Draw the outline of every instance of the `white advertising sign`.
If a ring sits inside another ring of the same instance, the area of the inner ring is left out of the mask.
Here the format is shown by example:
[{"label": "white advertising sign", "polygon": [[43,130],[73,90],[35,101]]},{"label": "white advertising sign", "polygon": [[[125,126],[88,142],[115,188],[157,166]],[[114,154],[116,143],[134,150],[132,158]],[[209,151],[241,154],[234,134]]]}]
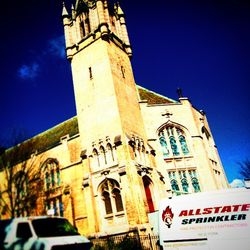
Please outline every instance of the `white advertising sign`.
[{"label": "white advertising sign", "polygon": [[215,192],[208,192],[176,196],[171,199],[163,200],[160,205],[159,212],[159,223],[160,243],[164,249],[216,249],[233,249],[250,250],[250,190],[246,189],[229,189]]}]

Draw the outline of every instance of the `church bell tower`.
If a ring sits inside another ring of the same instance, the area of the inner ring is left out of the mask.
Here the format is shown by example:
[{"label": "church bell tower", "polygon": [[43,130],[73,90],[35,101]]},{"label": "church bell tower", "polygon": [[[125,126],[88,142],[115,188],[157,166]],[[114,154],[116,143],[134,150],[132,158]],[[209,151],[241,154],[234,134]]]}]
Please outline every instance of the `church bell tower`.
[{"label": "church bell tower", "polygon": [[135,83],[130,60],[132,53],[126,26],[124,14],[118,3],[114,4],[112,9],[107,0],[77,0],[74,8],[72,5],[72,13],[69,15],[64,5],[62,14],[65,34],[67,59],[71,62],[75,96],[79,128],[82,146],[82,150],[91,151],[91,146],[98,140],[108,137],[113,140],[119,136],[123,139],[127,136],[135,135],[144,140],[145,136]]},{"label": "church bell tower", "polygon": [[[86,197],[92,197],[93,201],[88,203],[88,208],[89,232],[106,231],[112,228],[116,233],[118,225],[123,231],[126,226],[134,226],[148,222],[147,214],[145,206],[145,193],[143,181],[138,169],[141,165],[136,164],[136,157],[140,157],[140,160],[149,161],[149,157],[145,155],[147,151],[147,140],[136,87],[130,60],[132,55],[124,14],[119,4],[109,5],[107,0],[77,0],[75,6],[72,5],[71,16],[64,5],[62,12],[65,35],[67,59],[71,62],[81,147],[84,171],[89,171],[86,175],[84,193],[90,192]],[[98,192],[107,192],[108,188],[117,187],[123,199],[116,200],[113,204],[116,208],[112,208],[108,198],[103,193],[98,197]],[[111,210],[118,213],[111,219],[104,214],[109,214]],[[101,208],[99,204],[104,202],[105,206]],[[108,157],[109,152],[113,155]],[[111,159],[110,164],[107,158]],[[87,191],[90,186],[91,191]],[[124,211],[121,215],[120,210]]]}]

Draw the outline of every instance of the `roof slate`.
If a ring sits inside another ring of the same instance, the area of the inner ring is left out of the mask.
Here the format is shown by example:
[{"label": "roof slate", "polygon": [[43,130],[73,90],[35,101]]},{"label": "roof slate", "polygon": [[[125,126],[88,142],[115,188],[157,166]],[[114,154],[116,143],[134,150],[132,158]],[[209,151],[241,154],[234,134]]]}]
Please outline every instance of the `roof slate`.
[{"label": "roof slate", "polygon": [[176,101],[172,99],[166,97],[154,92],[142,87],[138,85],[137,86],[137,87],[141,101],[146,100],[149,105],[166,104],[172,103],[176,103]]}]

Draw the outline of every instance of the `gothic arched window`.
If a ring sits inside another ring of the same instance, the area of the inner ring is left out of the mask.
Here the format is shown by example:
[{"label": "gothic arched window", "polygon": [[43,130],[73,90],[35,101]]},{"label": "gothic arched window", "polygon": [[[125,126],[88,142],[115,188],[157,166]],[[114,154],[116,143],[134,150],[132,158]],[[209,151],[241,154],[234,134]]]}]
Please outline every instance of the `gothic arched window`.
[{"label": "gothic arched window", "polygon": [[173,191],[178,191],[176,192],[180,191],[177,181],[173,179],[172,181],[171,179],[171,187]]},{"label": "gothic arched window", "polygon": [[194,190],[194,192],[200,192],[201,191],[200,188],[199,183],[197,178],[193,177],[192,179],[192,183]]},{"label": "gothic arched window", "polygon": [[179,128],[172,126],[167,126],[162,129],[158,134],[159,142],[161,146],[164,158],[167,158],[172,156],[187,155],[190,153],[184,132]]},{"label": "gothic arched window", "polygon": [[175,138],[173,137],[175,136],[170,136],[169,139],[172,151],[174,156],[180,155],[179,154],[179,153]]},{"label": "gothic arched window", "polygon": [[186,177],[185,179],[184,177],[181,181],[183,191],[187,193],[189,192],[188,187],[189,187],[188,184]]},{"label": "gothic arched window", "polygon": [[46,194],[45,208],[47,212],[47,213],[53,211],[53,215],[58,215],[63,216],[63,210],[62,195],[60,192],[56,193],[59,189],[57,189],[61,184],[61,173],[58,161],[55,159],[48,159],[43,165],[41,169],[43,173],[44,186]]},{"label": "gothic arched window", "polygon": [[101,146],[100,149],[100,164],[107,164],[107,161],[106,152],[103,146]]},{"label": "gothic arched window", "polygon": [[109,163],[114,162],[114,154],[113,149],[110,143],[108,143],[107,146],[107,162]]},{"label": "gothic arched window", "polygon": [[169,152],[166,140],[163,134],[161,134],[159,138],[159,139],[162,149],[163,156],[166,157],[169,155]]},{"label": "gothic arched window", "polygon": [[58,163],[55,159],[50,159],[46,161],[43,166],[43,170],[45,189],[48,190],[58,187],[61,183],[60,169]]},{"label": "gothic arched window", "polygon": [[116,211],[118,212],[123,211],[123,207],[122,198],[120,192],[120,190],[116,188],[115,188],[112,193],[113,193],[113,196],[115,201],[116,207]]},{"label": "gothic arched window", "polygon": [[110,193],[108,191],[104,191],[102,195],[103,197],[104,204],[105,206],[106,214],[111,214],[113,212],[112,209],[111,201],[110,197]]},{"label": "gothic arched window", "polygon": [[183,154],[185,155],[189,154],[189,149],[188,149],[185,137],[182,135],[180,135],[179,138],[179,140]]},{"label": "gothic arched window", "polygon": [[93,166],[95,167],[99,167],[100,165],[99,157],[98,152],[96,149],[93,149],[92,156],[93,154]]},{"label": "gothic arched window", "polygon": [[100,186],[100,192],[105,210],[106,215],[110,214],[123,211],[124,210],[123,205],[122,198],[119,185],[115,180],[110,179],[106,179]]}]

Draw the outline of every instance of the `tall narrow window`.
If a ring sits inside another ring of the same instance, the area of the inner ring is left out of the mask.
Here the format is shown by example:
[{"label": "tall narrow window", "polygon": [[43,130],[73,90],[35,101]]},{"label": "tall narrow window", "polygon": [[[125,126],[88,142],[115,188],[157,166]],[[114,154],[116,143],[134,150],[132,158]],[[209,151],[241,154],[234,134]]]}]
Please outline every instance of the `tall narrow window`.
[{"label": "tall narrow window", "polygon": [[194,177],[193,179],[192,177],[192,184],[195,192],[200,192],[201,191],[200,188],[199,184],[198,179]]},{"label": "tall narrow window", "polygon": [[51,170],[51,182],[53,188],[55,185],[55,175],[53,167]]},{"label": "tall narrow window", "polygon": [[50,181],[49,174],[47,171],[45,174],[45,181],[46,189],[48,190],[50,187]]},{"label": "tall narrow window", "polygon": [[121,69],[122,77],[125,78],[125,70],[123,66],[121,66]]},{"label": "tall narrow window", "polygon": [[169,138],[172,151],[174,156],[180,155],[179,154],[179,153],[175,138],[173,137],[175,136],[170,136]]},{"label": "tall narrow window", "polygon": [[159,137],[159,140],[161,145],[162,151],[164,158],[168,156],[169,154],[169,152],[166,140],[163,134]]},{"label": "tall narrow window", "polygon": [[183,191],[187,193],[188,193],[188,183],[186,179],[184,177],[181,181]]},{"label": "tall narrow window", "polygon": [[113,190],[113,194],[115,201],[116,207],[116,211],[119,212],[124,210],[123,207],[122,200],[121,196],[120,191],[119,189],[115,189]]},{"label": "tall narrow window", "polygon": [[57,185],[60,186],[61,182],[60,175],[60,171],[59,167],[57,167],[56,172],[57,181]]},{"label": "tall narrow window", "polygon": [[59,212],[60,216],[62,216],[63,218],[64,214],[64,210],[61,196],[59,199]]},{"label": "tall narrow window", "polygon": [[80,25],[80,31],[81,37],[82,39],[85,35],[85,29],[84,22],[85,21],[81,20]]},{"label": "tall narrow window", "polygon": [[93,166],[95,167],[99,167],[100,165],[99,157],[98,152],[96,149],[93,149]]},{"label": "tall narrow window", "polygon": [[[178,191],[176,192],[180,191],[178,184],[176,180],[171,180],[171,187],[173,191]],[[177,194],[178,194],[178,193],[177,192]]]},{"label": "tall narrow window", "polygon": [[92,69],[93,68],[89,67],[89,76],[90,80],[93,78]]},{"label": "tall narrow window", "polygon": [[189,152],[186,141],[185,137],[182,135],[180,135],[179,138],[179,140],[183,154],[185,155],[189,154]]},{"label": "tall narrow window", "polygon": [[87,34],[88,32],[89,34],[91,30],[90,23],[88,16],[87,14],[85,21]]},{"label": "tall narrow window", "polygon": [[103,192],[103,199],[104,201],[106,214],[110,214],[114,211],[112,211],[112,207],[111,203],[110,194],[107,192]]},{"label": "tall narrow window", "polygon": [[58,216],[56,215],[58,215],[58,211],[56,201],[54,198],[52,202],[53,203],[54,215]]},{"label": "tall narrow window", "polygon": [[107,161],[106,152],[103,146],[101,146],[100,149],[100,159],[101,159],[100,163],[103,164],[107,164]]},{"label": "tall narrow window", "polygon": [[110,163],[114,162],[114,157],[112,145],[109,143],[107,145],[107,162]]}]

